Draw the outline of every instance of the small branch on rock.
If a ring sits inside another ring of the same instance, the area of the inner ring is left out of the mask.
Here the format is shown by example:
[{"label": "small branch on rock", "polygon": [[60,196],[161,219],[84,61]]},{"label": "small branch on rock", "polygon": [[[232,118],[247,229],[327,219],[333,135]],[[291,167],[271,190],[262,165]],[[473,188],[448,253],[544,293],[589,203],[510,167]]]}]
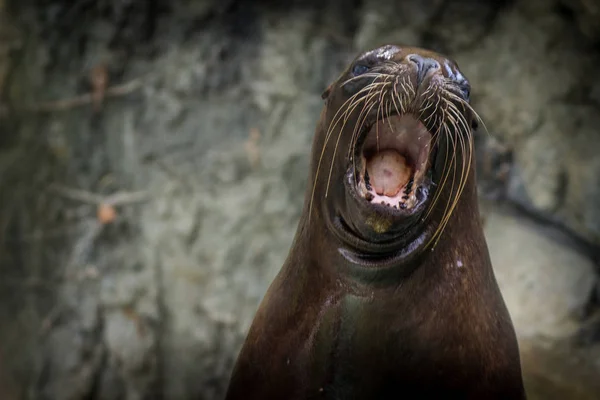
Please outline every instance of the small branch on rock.
[{"label": "small branch on rock", "polygon": [[50,189],[67,198],[78,201],[96,205],[101,205],[105,204],[107,205],[116,206],[142,202],[149,198],[147,191],[129,192],[119,192],[106,196],[95,194],[91,192],[79,189],[70,188],[56,184],[50,185]]},{"label": "small branch on rock", "polygon": [[84,190],[65,187],[57,184],[51,184],[50,189],[67,198],[85,203],[92,204],[97,206],[97,219],[103,226],[112,222],[117,218],[117,213],[114,207],[117,206],[131,204],[145,201],[149,198],[148,193],[144,191],[132,192],[119,192],[106,196],[92,193]]},{"label": "small branch on rock", "polygon": [[[98,93],[91,92],[82,95],[67,99],[41,103],[34,105],[31,109],[36,112],[42,112],[65,111],[77,107],[98,102]],[[110,87],[103,93],[103,97],[116,97],[126,95],[135,91],[142,87],[144,80],[143,78],[138,78],[123,84]]]},{"label": "small branch on rock", "polygon": [[91,204],[98,205],[103,203],[104,197],[84,190],[78,189],[74,189],[66,187],[56,184],[51,184],[49,188],[54,191],[63,196],[72,200],[78,201]]},{"label": "small branch on rock", "polygon": [[119,192],[111,195],[104,198],[104,204],[106,204],[114,206],[132,204],[142,202],[148,200],[149,196],[146,191],[140,191],[136,192]]}]

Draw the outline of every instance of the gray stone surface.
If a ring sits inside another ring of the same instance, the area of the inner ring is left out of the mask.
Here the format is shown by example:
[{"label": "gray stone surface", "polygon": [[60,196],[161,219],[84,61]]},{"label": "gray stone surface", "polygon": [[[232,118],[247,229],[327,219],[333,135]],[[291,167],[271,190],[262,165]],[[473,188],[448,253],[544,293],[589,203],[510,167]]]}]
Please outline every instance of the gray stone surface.
[{"label": "gray stone surface", "polygon": [[[285,258],[297,224],[304,193],[311,139],[322,103],[320,93],[358,49],[391,41],[431,47],[452,54],[473,83],[473,100],[491,133],[513,157],[502,190],[506,197],[569,229],[590,243],[599,244],[600,216],[598,118],[597,58],[580,39],[577,29],[548,2],[523,0],[510,4],[432,0],[427,2],[364,1],[353,11],[342,1],[303,2],[280,8],[234,1],[150,3],[115,0],[97,8],[57,0],[39,9],[22,2],[14,12],[23,35],[21,51],[12,55],[13,65],[2,89],[11,104],[10,115],[0,120],[0,131],[13,140],[0,140],[0,285],[0,327],[0,352],[17,387],[26,388],[31,398],[166,399],[221,399],[234,359],[262,295]],[[494,213],[487,231],[500,279],[521,335],[565,337],[578,325],[573,317],[595,279],[589,261],[559,241],[557,246],[520,221]],[[98,114],[87,104],[41,113],[39,103],[76,96],[89,90],[89,71],[105,62],[112,85],[132,84],[133,90],[107,98]],[[97,221],[97,203],[73,195],[72,188],[104,196],[144,191],[147,197],[115,206],[116,219],[106,226]]]},{"label": "gray stone surface", "polygon": [[576,333],[579,326],[579,315],[595,287],[595,268],[591,260],[576,249],[567,245],[568,241],[563,237],[553,237],[532,223],[488,204],[485,214],[485,232],[492,261],[497,279],[519,336],[524,339],[540,336],[550,339],[565,339]]},{"label": "gray stone surface", "polygon": [[600,372],[600,344],[586,348],[575,345],[572,339],[579,329],[581,322],[581,311],[585,306],[596,283],[596,272],[593,263],[562,232],[550,227],[543,228],[510,209],[483,200],[482,214],[484,221],[484,229],[497,280],[512,318],[518,337],[526,386],[530,400],[557,400],[566,398],[575,400],[596,399],[600,389],[600,382],[596,379]]},{"label": "gray stone surface", "polygon": [[600,81],[600,75],[594,66],[598,61],[598,55],[580,44],[580,39],[569,23],[556,12],[551,2],[522,2],[500,14],[489,34],[479,42],[476,48],[464,56],[460,52],[456,58],[494,60],[484,65],[469,62],[463,67],[474,85],[475,101],[491,133],[509,147],[514,160],[507,190],[507,197],[549,219],[555,220],[597,246],[600,242],[600,221],[598,217],[598,161],[596,149],[600,146],[598,103],[590,98]]}]

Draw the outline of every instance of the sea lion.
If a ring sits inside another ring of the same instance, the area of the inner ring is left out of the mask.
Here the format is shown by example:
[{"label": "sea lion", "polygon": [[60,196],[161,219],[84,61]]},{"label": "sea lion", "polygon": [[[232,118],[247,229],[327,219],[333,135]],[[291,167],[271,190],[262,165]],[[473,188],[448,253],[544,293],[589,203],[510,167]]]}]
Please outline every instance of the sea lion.
[{"label": "sea lion", "polygon": [[429,50],[388,45],[360,54],[323,94],[325,102],[313,141],[311,165],[303,211],[289,255],[261,302],[233,370],[225,399],[369,399],[406,398],[525,399],[517,340],[511,320],[493,272],[479,216],[475,180],[472,132],[480,119],[469,104],[470,85],[453,60]]}]

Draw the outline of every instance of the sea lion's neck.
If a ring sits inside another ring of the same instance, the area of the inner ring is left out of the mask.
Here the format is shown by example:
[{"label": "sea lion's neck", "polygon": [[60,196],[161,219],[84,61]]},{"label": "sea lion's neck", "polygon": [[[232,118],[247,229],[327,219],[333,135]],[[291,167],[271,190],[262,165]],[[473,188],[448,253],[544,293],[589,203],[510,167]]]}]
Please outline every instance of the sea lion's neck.
[{"label": "sea lion's neck", "polygon": [[[433,213],[430,220],[418,228],[422,231],[412,241],[389,256],[378,258],[377,255],[365,254],[342,240],[334,231],[337,222],[333,220],[337,216],[327,214],[324,207],[314,207],[310,216],[308,212],[308,200],[305,206],[305,211],[299,224],[294,246],[295,251],[308,253],[315,262],[311,267],[317,269],[322,273],[329,273],[342,279],[372,286],[393,286],[406,282],[416,269],[433,269],[450,267],[463,268],[468,264],[472,267],[465,273],[490,275],[491,267],[479,215],[474,168],[471,168],[461,195],[439,240],[431,240],[433,234],[443,217],[443,213]],[[457,248],[465,249],[464,254],[457,253]],[[473,243],[469,245],[457,246],[457,243]]]}]

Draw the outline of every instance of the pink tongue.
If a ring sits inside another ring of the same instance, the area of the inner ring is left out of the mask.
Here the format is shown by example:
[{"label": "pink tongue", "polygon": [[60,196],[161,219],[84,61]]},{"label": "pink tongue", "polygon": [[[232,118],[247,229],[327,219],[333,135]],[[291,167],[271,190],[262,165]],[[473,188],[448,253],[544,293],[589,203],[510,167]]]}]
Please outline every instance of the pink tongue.
[{"label": "pink tongue", "polygon": [[377,194],[392,197],[396,195],[403,186],[407,185],[411,172],[411,168],[406,164],[406,159],[397,152],[393,150],[385,150],[378,153],[368,160],[367,165],[367,169],[369,176],[370,183]]}]

